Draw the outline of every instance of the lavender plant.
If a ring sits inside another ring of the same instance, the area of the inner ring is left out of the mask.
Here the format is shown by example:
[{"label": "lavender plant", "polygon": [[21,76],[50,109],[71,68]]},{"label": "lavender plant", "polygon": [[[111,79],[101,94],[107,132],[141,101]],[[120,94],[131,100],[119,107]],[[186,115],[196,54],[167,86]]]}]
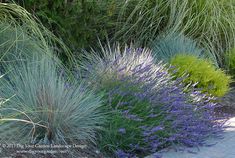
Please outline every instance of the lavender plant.
[{"label": "lavender plant", "polygon": [[95,136],[96,130],[101,129],[104,119],[104,115],[100,109],[102,105],[101,97],[98,93],[96,96],[93,91],[88,89],[81,83],[68,80],[57,71],[60,70],[53,61],[47,56],[34,58],[31,62],[29,59],[13,65],[7,65],[8,72],[4,78],[6,79],[0,81],[0,96],[4,98],[11,98],[5,104],[0,107],[0,143],[40,144],[45,144],[49,145],[53,144],[68,145],[86,143],[95,141]]},{"label": "lavender plant", "polygon": [[149,49],[135,49],[131,47],[122,50],[117,46],[113,50],[111,47],[103,48],[102,57],[96,55],[87,56],[88,60],[83,62],[83,74],[90,85],[95,88],[97,92],[102,91],[106,91],[106,110],[111,112],[105,127],[105,131],[100,133],[99,145],[102,150],[110,154],[114,154],[118,157],[129,157],[142,156],[156,152],[172,144],[181,144],[187,146],[198,146],[203,145],[204,141],[210,136],[217,136],[223,129],[223,122],[219,122],[219,118],[215,115],[213,110],[217,104],[213,102],[214,98],[202,94],[191,87],[191,91],[184,92],[184,84],[182,84],[182,79],[173,80],[168,73],[168,69],[164,64],[160,63],[155,64]]}]

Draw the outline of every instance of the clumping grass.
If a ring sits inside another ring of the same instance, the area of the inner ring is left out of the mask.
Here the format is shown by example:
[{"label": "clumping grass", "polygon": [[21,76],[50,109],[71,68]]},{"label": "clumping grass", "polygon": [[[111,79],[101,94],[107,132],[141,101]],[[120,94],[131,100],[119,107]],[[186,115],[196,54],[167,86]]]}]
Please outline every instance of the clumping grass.
[{"label": "clumping grass", "polygon": [[219,118],[214,115],[213,109],[217,106],[213,97],[209,97],[197,91],[191,86],[187,92],[184,92],[184,85],[181,78],[173,81],[166,66],[161,63],[156,64],[150,50],[146,49],[136,49],[132,47],[123,49],[118,46],[110,47],[104,47],[102,52],[91,53],[100,55],[91,55],[87,56],[87,60],[82,62],[82,76],[86,78],[88,84],[98,92],[102,91],[106,92],[106,105],[105,110],[110,112],[104,131],[100,132],[99,147],[109,154],[113,154],[117,157],[127,157],[142,156],[156,152],[167,146],[174,144],[181,144],[187,146],[200,146],[209,136],[215,136],[223,130],[222,122],[216,122]]},{"label": "clumping grass", "polygon": [[178,54],[173,58],[171,59],[170,63],[174,66],[176,67],[177,71],[175,74],[175,76],[179,77],[184,75],[188,75],[188,77],[183,81],[187,84],[196,84],[196,87],[202,89],[202,92],[205,92],[213,95],[217,97],[221,97],[225,95],[229,90],[230,77],[225,74],[222,70],[218,69],[210,63],[210,61],[204,59],[200,59],[193,55],[182,54]]},{"label": "clumping grass", "polygon": [[226,52],[225,61],[226,71],[227,69],[229,73],[234,79],[235,77],[235,50],[234,48],[230,50],[231,51]]},{"label": "clumping grass", "polygon": [[[27,10],[20,6],[14,3],[0,3],[0,17],[1,25],[3,25],[3,29],[2,27],[1,33],[9,33],[10,30],[13,31],[9,34],[11,34],[7,39],[11,38],[10,40],[16,39],[14,41],[16,45],[21,43],[21,44],[25,42],[18,40],[24,38],[25,41],[28,38],[37,42],[37,46],[38,46],[42,47],[45,51],[40,53],[50,53],[46,55],[50,55],[51,51],[53,48],[53,53],[57,53],[57,54],[61,55],[62,52],[67,59],[70,63],[73,59],[73,55],[67,47],[61,40],[51,33],[48,29],[43,26],[39,20],[28,12]],[[0,43],[1,46],[3,44],[1,43]]]},{"label": "clumping grass", "polygon": [[[53,58],[53,54],[58,48],[70,57],[70,53],[66,46],[23,8],[14,4],[10,4],[0,3],[0,19],[2,28],[0,32],[1,66],[1,72],[5,74],[3,78],[0,82],[0,96],[5,99],[11,98],[0,107],[0,143],[42,144],[59,144],[63,145],[70,144],[78,144],[90,142],[94,144],[95,138],[96,130],[101,130],[105,115],[100,109],[102,105],[102,94],[96,94],[91,90],[87,89],[83,82],[72,80],[67,68],[62,66],[61,62],[57,58]],[[17,62],[9,62],[17,60]]]},{"label": "clumping grass", "polygon": [[195,41],[181,34],[173,33],[167,33],[169,34],[162,35],[157,37],[153,42],[151,48],[153,49],[153,53],[155,58],[158,62],[162,60],[166,62],[170,62],[170,60],[178,54],[186,54],[193,55],[200,58],[207,59],[209,59],[215,63],[213,64],[218,66],[215,55],[209,52],[206,52],[206,50],[199,47]]},{"label": "clumping grass", "polygon": [[101,100],[103,94],[96,94],[91,90],[87,89],[82,83],[67,80],[64,75],[60,74],[61,68],[57,67],[54,61],[47,56],[44,56],[39,58],[34,56],[33,60],[29,60],[12,65],[6,67],[7,73],[0,82],[0,95],[4,98],[10,98],[7,102],[0,107],[0,143],[40,144],[58,144],[62,145],[73,144],[78,144],[82,142],[95,142],[95,137],[96,131],[101,129],[105,119],[104,120],[105,114],[100,110],[103,103]]},{"label": "clumping grass", "polygon": [[[201,48],[205,48],[206,52],[215,53],[220,67],[224,65],[224,52],[234,47],[235,41],[235,24],[234,20],[235,15],[234,8],[234,4],[232,0],[214,0],[210,1],[198,0],[177,0],[173,1],[159,0],[136,0],[126,1],[128,0],[115,1],[111,0],[106,2],[102,1],[98,7],[96,1],[72,2],[54,2],[48,5],[52,7],[53,12],[49,11],[47,4],[49,2],[25,2],[25,6],[30,10],[35,11],[35,14],[42,18],[48,27],[57,28],[54,30],[58,36],[63,38],[75,50],[82,48],[96,45],[98,35],[102,41],[106,41],[106,35],[110,38],[112,42],[129,43],[133,40],[140,47],[150,45],[152,40],[156,39],[161,34],[170,32],[183,34],[195,40]],[[14,4],[9,4],[1,3],[0,19],[7,17],[21,19],[20,21],[29,26],[29,32],[34,34],[42,40],[45,45],[48,41],[43,37],[47,37],[48,33],[51,39],[51,34],[47,31],[39,31],[41,26],[32,21],[32,16],[21,7]],[[64,49],[60,53],[71,60],[73,56],[68,50]],[[69,7],[68,11],[59,11],[65,7]],[[45,13],[39,9],[41,7],[48,11]],[[82,14],[71,15],[78,12]],[[46,15],[50,16],[49,19],[44,16]],[[77,23],[75,19],[80,19]],[[75,49],[74,46],[80,47]],[[75,27],[80,23],[79,27]],[[60,48],[67,48],[63,46]],[[44,27],[42,30],[46,30]]]},{"label": "clumping grass", "polygon": [[173,0],[175,1],[158,0],[154,1],[150,0],[135,0],[131,1],[126,1],[122,6],[119,12],[118,21],[115,31],[114,41],[118,41],[126,43],[132,41],[136,41],[137,45],[140,46],[147,45],[159,35],[166,32],[175,32],[181,33],[196,40],[198,44],[209,52],[216,53],[216,57],[220,66],[224,64],[223,58],[224,56],[224,52],[234,47],[235,41],[235,24],[234,20],[235,15],[234,8],[234,2],[231,0],[223,1],[225,0],[213,0],[209,1],[203,0]]},{"label": "clumping grass", "polygon": [[0,26],[2,29],[0,32],[0,50],[1,52],[0,57],[2,62],[7,62],[7,63],[19,61],[23,60],[26,58],[31,58],[35,54],[41,53],[42,54],[46,54],[45,49],[45,47],[41,46],[37,39],[33,38],[33,37],[28,35],[26,31],[27,28],[23,26],[18,26],[4,22],[0,22]]}]

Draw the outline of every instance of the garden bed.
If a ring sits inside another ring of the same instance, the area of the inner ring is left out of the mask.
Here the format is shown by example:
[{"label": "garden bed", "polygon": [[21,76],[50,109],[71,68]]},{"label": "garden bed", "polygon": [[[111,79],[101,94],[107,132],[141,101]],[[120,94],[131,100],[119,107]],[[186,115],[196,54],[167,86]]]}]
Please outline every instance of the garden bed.
[{"label": "garden bed", "polygon": [[[163,151],[173,148],[178,149],[198,148],[208,145],[208,139],[218,138],[228,129],[225,123],[231,117],[235,116],[235,86],[232,81],[235,76],[235,5],[231,2],[216,0],[211,1],[195,0],[170,1],[164,0],[153,1],[149,0],[92,1],[88,0],[78,1],[33,1],[21,3],[29,12],[19,5],[11,3],[0,3],[0,39],[0,156],[25,157],[72,157],[95,157],[136,158],[151,155],[159,158]],[[34,15],[38,16],[40,20],[36,19]],[[18,150],[26,152],[22,154]]]}]

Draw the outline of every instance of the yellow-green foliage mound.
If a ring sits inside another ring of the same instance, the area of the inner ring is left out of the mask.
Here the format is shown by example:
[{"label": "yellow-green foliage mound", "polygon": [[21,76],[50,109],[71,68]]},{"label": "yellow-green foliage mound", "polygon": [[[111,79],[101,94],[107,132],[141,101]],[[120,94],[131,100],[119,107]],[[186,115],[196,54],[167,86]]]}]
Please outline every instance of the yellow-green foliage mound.
[{"label": "yellow-green foliage mound", "polygon": [[186,74],[189,75],[184,81],[186,84],[193,83],[191,84],[198,83],[196,88],[201,88],[203,92],[208,92],[208,93],[218,97],[224,96],[229,89],[230,77],[225,74],[222,70],[218,69],[212,64],[208,61],[204,59],[200,59],[192,55],[178,54],[180,55],[177,55],[171,59],[171,64],[176,67],[178,71],[174,74],[178,77]]}]

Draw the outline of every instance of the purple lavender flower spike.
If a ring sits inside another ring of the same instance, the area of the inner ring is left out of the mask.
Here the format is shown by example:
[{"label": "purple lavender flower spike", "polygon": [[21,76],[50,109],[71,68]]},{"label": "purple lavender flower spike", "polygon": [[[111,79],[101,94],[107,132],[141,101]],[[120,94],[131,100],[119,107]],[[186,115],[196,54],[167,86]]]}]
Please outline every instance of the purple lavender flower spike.
[{"label": "purple lavender flower spike", "polygon": [[161,126],[157,126],[151,129],[152,134],[153,133],[156,132],[160,130],[161,130],[165,129]]},{"label": "purple lavender flower spike", "polygon": [[116,156],[119,158],[132,158],[129,156],[132,156],[128,153],[124,152],[124,151],[119,149],[119,150],[116,151]]},{"label": "purple lavender flower spike", "polygon": [[125,134],[126,133],[126,129],[124,128],[119,128],[118,132],[122,134]]}]

